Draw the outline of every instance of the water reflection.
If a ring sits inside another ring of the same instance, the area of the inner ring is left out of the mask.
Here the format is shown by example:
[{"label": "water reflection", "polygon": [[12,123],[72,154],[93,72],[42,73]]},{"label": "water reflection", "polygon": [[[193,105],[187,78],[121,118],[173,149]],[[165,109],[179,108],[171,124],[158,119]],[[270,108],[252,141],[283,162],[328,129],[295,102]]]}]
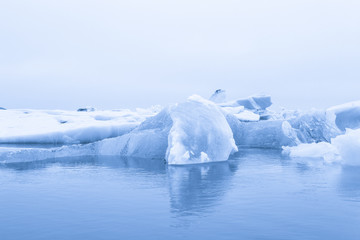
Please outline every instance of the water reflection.
[{"label": "water reflection", "polygon": [[161,174],[168,183],[163,183],[160,187],[167,186],[168,188],[170,206],[171,212],[177,216],[188,216],[211,211],[211,208],[220,202],[225,193],[230,189],[231,180],[238,167],[239,161],[232,161],[204,164],[199,164],[179,166],[170,166],[164,163],[163,159],[147,159],[123,157],[97,156],[88,156],[86,157],[76,157],[57,159],[51,159],[43,161],[26,162],[18,163],[9,163],[0,165],[0,169],[5,169],[18,172],[45,170],[54,166],[64,168],[81,169],[90,167],[97,169],[106,168],[114,170],[124,170],[127,172],[131,172],[129,181],[139,180],[142,182],[150,181],[152,176]]},{"label": "water reflection", "polygon": [[342,169],[339,181],[338,188],[340,195],[344,197],[346,200],[360,202],[360,167],[350,166],[343,166]]},{"label": "water reflection", "polygon": [[171,210],[178,215],[190,215],[208,211],[210,208],[218,203],[221,198],[230,188],[231,179],[236,171],[238,161],[233,161],[229,162],[225,162],[182,166],[169,166],[168,169],[169,187]]},{"label": "water reflection", "polygon": [[152,159],[132,158],[128,157],[106,156],[83,156],[79,157],[73,157],[50,159],[39,161],[28,162],[8,163],[0,164],[0,168],[11,169],[17,171],[27,171],[44,169],[49,168],[55,165],[66,168],[80,168],[88,166],[97,167],[105,167],[113,169],[141,169],[150,173],[155,173],[153,174],[161,173],[166,174],[164,161],[157,159]]}]

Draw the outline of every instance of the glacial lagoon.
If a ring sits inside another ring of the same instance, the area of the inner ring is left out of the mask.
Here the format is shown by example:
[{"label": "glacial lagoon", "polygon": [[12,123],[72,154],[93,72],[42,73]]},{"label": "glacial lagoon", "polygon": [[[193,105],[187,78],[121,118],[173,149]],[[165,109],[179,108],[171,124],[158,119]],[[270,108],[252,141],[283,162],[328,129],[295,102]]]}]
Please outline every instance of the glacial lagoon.
[{"label": "glacial lagoon", "polygon": [[159,239],[318,239],[360,239],[360,167],[343,166],[339,164],[325,164],[322,160],[290,159],[276,150],[242,148],[226,162],[174,166],[166,164],[163,159],[150,159],[92,156],[51,159],[40,161],[0,164],[0,225],[1,239],[7,240],[16,239]]}]

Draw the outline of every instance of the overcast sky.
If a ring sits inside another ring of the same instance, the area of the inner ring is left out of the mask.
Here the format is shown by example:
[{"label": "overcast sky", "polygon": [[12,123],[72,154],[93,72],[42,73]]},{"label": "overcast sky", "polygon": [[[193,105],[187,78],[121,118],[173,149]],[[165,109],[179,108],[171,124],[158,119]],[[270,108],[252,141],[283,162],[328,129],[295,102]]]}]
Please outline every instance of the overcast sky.
[{"label": "overcast sky", "polygon": [[0,8],[0,106],[8,108],[22,108],[75,109],[84,106],[92,106],[102,109],[145,107],[155,104],[165,105],[183,100],[195,93],[208,98],[213,91],[219,88],[225,89],[229,98],[245,97],[257,93],[267,93],[272,95],[274,104],[291,108],[327,107],[336,104],[360,99],[360,0],[290,0],[216,0],[126,0],[58,0],[1,0]]}]

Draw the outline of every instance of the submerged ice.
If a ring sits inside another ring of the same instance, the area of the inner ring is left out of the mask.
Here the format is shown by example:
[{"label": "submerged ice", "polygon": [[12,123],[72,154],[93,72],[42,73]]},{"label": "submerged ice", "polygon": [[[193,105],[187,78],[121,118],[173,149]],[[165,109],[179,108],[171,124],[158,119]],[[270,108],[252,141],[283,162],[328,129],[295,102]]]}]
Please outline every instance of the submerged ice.
[{"label": "submerged ice", "polygon": [[163,108],[157,107],[147,109],[108,111],[82,111],[78,112],[64,111],[24,110],[6,110],[0,112],[0,143],[51,143],[61,144],[65,146],[50,148],[18,148],[0,147],[0,162],[30,161],[62,157],[86,155],[111,155],[163,159],[169,164],[185,164],[224,161],[240,147],[273,148],[284,148],[283,153],[293,157],[315,157],[322,158],[328,162],[340,161],[346,164],[355,164],[360,161],[356,156],[360,156],[360,130],[355,130],[360,128],[360,101],[337,106],[324,110],[312,110],[307,112],[289,111],[274,112],[268,109],[272,105],[271,96],[261,95],[227,101],[225,91],[219,89],[208,100],[196,95],[189,97],[186,101]]}]

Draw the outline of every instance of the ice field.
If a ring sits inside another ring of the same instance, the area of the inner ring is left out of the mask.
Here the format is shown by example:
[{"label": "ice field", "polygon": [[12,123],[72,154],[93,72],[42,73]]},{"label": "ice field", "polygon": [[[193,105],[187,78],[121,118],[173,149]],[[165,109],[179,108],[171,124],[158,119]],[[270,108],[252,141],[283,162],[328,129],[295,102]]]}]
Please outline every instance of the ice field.
[{"label": "ice field", "polygon": [[42,160],[51,158],[85,156],[116,156],[158,159],[164,160],[169,164],[186,164],[225,161],[241,147],[258,148],[283,149],[283,154],[295,158],[307,157],[323,159],[325,163],[337,162],[348,165],[359,165],[360,133],[360,102],[352,102],[320,110],[313,109],[305,112],[286,110],[275,112],[268,109],[272,104],[270,95],[259,95],[227,101],[225,91],[219,89],[208,100],[197,95],[191,96],[183,102],[163,107],[155,106],[148,109],[137,109],[133,111],[125,109],[101,111],[87,107],[77,111],[0,109],[0,162],[4,163]]}]

